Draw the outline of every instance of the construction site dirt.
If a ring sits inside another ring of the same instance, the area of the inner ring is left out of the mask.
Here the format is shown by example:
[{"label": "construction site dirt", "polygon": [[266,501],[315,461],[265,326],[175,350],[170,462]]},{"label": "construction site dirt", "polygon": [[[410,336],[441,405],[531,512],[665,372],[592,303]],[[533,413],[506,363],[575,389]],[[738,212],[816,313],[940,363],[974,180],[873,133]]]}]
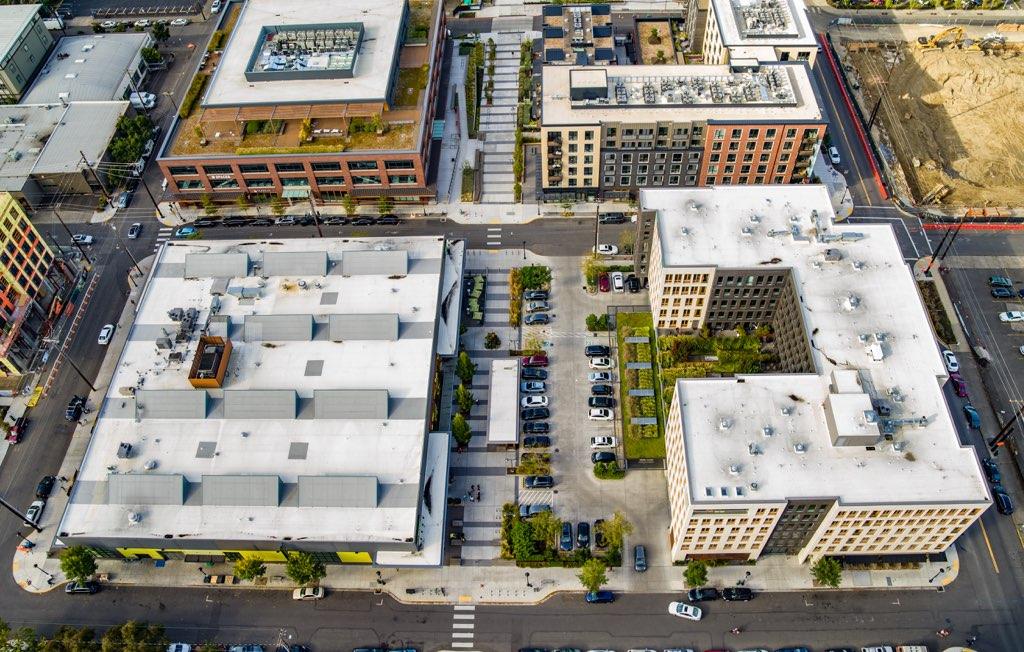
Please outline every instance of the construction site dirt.
[{"label": "construction site dirt", "polygon": [[1024,207],[1024,111],[1024,54],[1013,45],[997,43],[995,48],[959,45],[936,47],[916,42],[876,42],[845,42],[846,53],[854,69],[851,78],[859,81],[865,116],[870,116],[881,96],[876,122],[883,131],[882,152],[894,155],[906,184],[906,190],[916,204],[967,208],[1006,207],[1012,210]]}]

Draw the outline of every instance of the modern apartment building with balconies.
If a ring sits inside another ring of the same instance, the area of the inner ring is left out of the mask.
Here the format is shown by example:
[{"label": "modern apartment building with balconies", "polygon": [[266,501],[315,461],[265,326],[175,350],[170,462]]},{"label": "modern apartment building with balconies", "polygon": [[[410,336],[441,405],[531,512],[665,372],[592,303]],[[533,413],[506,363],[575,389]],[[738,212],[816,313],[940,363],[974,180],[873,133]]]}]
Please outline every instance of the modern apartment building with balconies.
[{"label": "modern apartment building with balconies", "polygon": [[806,14],[806,8],[802,0],[710,0],[703,40],[703,56],[705,64],[726,64],[732,61],[754,59],[763,63],[775,61],[804,61],[813,66],[818,52],[818,44]]}]

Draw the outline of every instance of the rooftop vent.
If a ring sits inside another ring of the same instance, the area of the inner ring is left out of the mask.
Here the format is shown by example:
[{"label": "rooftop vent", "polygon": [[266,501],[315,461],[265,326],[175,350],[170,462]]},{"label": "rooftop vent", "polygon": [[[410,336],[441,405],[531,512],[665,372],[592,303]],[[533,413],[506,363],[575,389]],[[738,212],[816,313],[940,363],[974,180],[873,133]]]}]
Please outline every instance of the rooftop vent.
[{"label": "rooftop vent", "polygon": [[157,468],[158,464],[157,460],[153,459],[145,461],[144,468],[147,470],[153,470]]},{"label": "rooftop vent", "polygon": [[824,260],[828,262],[837,262],[843,259],[843,254],[841,250],[833,248],[827,248],[824,253]]},{"label": "rooftop vent", "polygon": [[851,266],[854,271],[861,271],[865,268],[866,264],[862,261],[852,261]]},{"label": "rooftop vent", "polygon": [[690,230],[686,227],[682,227],[680,230],[680,234],[685,237],[690,235]]},{"label": "rooftop vent", "polygon": [[120,459],[129,459],[132,455],[132,446],[130,443],[122,442],[118,445],[117,457]]},{"label": "rooftop vent", "polygon": [[733,464],[728,467],[728,471],[730,475],[735,476],[739,475],[740,471],[740,466],[736,464]]},{"label": "rooftop vent", "polygon": [[727,418],[721,418],[719,424],[719,429],[722,431],[726,431],[730,429],[732,425],[731,419]]},{"label": "rooftop vent", "polygon": [[786,407],[782,407],[780,411],[783,416],[788,416],[792,414],[792,412],[793,408],[789,406],[784,406]]},{"label": "rooftop vent", "polygon": [[756,443],[752,442],[748,444],[748,455],[754,456],[762,454],[762,451]]},{"label": "rooftop vent", "polygon": [[906,448],[906,441],[893,441],[892,445],[894,452],[903,452]]},{"label": "rooftop vent", "polygon": [[129,526],[133,526],[141,523],[142,519],[142,514],[135,511],[131,511],[127,513],[127,518]]},{"label": "rooftop vent", "polygon": [[841,305],[844,310],[850,313],[860,306],[861,300],[859,296],[851,292],[841,299]]},{"label": "rooftop vent", "polygon": [[757,482],[751,482],[750,485],[750,489],[753,493],[754,492],[758,491],[759,487],[759,483]]},{"label": "rooftop vent", "polygon": [[[774,429],[770,426],[764,426],[762,429],[762,435],[765,437],[771,437],[774,433]],[[787,414],[786,410],[789,408],[783,408],[783,414]]]},{"label": "rooftop vent", "polygon": [[807,453],[807,448],[806,444],[800,443],[796,443],[793,447],[794,452],[801,455]]},{"label": "rooftop vent", "polygon": [[760,223],[761,219],[760,216],[756,215],[757,214],[754,214],[750,215],[749,220],[752,223]]},{"label": "rooftop vent", "polygon": [[753,229],[750,227],[744,227],[740,230],[745,237],[749,237],[753,235]]}]

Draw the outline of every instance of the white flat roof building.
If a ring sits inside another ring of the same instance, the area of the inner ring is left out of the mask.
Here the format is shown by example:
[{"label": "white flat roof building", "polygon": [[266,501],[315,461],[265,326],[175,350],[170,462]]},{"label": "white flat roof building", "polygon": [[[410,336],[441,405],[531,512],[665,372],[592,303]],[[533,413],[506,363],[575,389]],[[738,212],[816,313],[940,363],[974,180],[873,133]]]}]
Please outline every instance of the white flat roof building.
[{"label": "white flat roof building", "polygon": [[[641,209],[657,211],[655,246],[662,261],[657,273],[665,277],[694,269],[710,272],[711,302],[717,301],[714,290],[759,275],[791,272],[815,371],[808,374],[771,374],[677,380],[666,432],[676,526],[686,531],[686,520],[701,509],[771,504],[780,506],[797,499],[824,499],[836,512],[858,506],[911,508],[957,505],[978,516],[991,501],[974,449],[961,443],[941,388],[948,377],[916,286],[890,226],[882,224],[836,225],[828,193],[823,186],[768,186],[642,191]],[[847,539],[824,542],[824,537],[807,542],[804,555],[932,551],[937,541],[894,549],[855,549]],[[681,535],[675,554],[700,552],[699,546],[688,551]],[[652,308],[659,309],[662,297],[652,294]],[[943,537],[940,551],[951,541]]]},{"label": "white flat roof building", "polygon": [[308,0],[248,0],[244,5],[202,102],[205,107],[254,105],[305,104],[349,102],[383,102],[387,100],[406,22],[407,0]]},{"label": "white flat roof building", "polygon": [[142,49],[152,45],[153,39],[149,33],[116,33],[65,37],[58,42],[21,101],[26,104],[66,102],[124,100],[132,89],[132,84],[139,87],[148,69],[141,53]]},{"label": "white flat roof building", "polygon": [[173,242],[160,250],[106,396],[60,529],[62,541],[128,550],[276,551],[283,547],[333,554],[359,554],[392,564],[433,565],[440,564],[449,434],[429,432],[435,355],[452,355],[450,331],[458,332],[463,247],[439,237],[410,238]]},{"label": "white flat roof building", "polygon": [[710,0],[710,10],[705,30],[704,47],[704,59],[706,63],[725,63],[739,59],[755,59],[762,62],[775,61],[802,60],[813,63],[817,53],[817,41],[806,14],[806,8],[802,0]]},{"label": "white flat roof building", "polygon": [[502,446],[515,445],[519,437],[519,359],[496,359],[491,362],[488,405],[487,440],[488,445]]}]

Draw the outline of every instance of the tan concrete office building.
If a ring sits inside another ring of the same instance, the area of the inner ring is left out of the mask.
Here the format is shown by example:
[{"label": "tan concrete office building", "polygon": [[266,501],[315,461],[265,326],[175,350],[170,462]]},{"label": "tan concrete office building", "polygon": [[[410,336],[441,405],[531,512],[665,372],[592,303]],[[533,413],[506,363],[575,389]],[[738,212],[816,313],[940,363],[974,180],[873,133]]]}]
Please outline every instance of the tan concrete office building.
[{"label": "tan concrete office building", "polygon": [[0,7],[0,103],[13,103],[19,101],[22,95],[35,73],[46,59],[47,53],[53,45],[53,39],[44,24],[40,12],[42,4],[30,5],[7,5]]},{"label": "tan concrete office building", "polygon": [[[696,558],[755,559],[764,554],[789,554],[804,561],[826,556],[853,557],[942,553],[986,510],[992,500],[974,449],[961,445],[941,388],[948,378],[913,279],[889,225],[836,225],[827,190],[820,186],[643,190],[640,208],[657,213],[649,276],[651,308],[660,327],[688,322],[688,328],[728,329],[764,313],[773,327],[780,368],[765,374],[677,380],[666,424],[667,469],[671,515],[671,552],[674,561]],[[684,317],[675,300],[693,299],[690,315]]]},{"label": "tan concrete office building", "polygon": [[703,59],[706,64],[725,64],[738,60],[756,60],[762,63],[770,62],[803,61],[813,66],[818,52],[818,44],[806,14],[806,9],[802,0],[710,0],[703,40]]}]

